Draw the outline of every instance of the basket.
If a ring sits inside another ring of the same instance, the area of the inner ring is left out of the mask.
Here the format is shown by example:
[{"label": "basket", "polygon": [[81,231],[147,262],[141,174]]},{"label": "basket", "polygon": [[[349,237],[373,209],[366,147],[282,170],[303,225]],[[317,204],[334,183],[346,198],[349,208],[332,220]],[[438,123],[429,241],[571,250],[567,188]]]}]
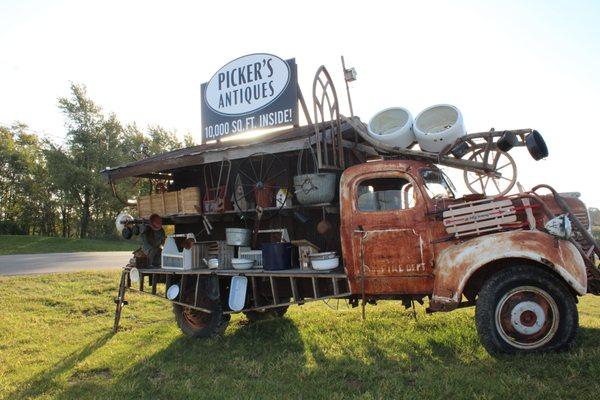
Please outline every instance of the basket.
[{"label": "basket", "polygon": [[232,269],[231,260],[234,256],[234,247],[227,245],[225,241],[204,241],[194,243],[192,247],[192,264],[193,268],[199,268],[206,269],[207,267],[203,260],[208,260],[212,258],[217,258],[219,261],[218,269]]}]

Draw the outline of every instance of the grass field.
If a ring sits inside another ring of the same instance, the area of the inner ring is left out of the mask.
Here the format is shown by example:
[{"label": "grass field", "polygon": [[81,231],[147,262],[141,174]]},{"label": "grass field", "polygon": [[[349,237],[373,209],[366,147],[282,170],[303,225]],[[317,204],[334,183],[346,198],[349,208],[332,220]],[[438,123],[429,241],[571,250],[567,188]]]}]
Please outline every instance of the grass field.
[{"label": "grass field", "polygon": [[46,253],[76,252],[99,251],[132,251],[139,247],[138,241],[112,240],[82,239],[53,237],[37,236],[0,235],[0,255],[19,254]]},{"label": "grass field", "polygon": [[130,305],[124,309],[121,332],[111,335],[117,273],[80,273],[76,274],[0,278],[0,399],[47,398],[72,399],[143,399],[296,398],[430,399],[435,398],[458,399],[590,399],[598,396],[600,369],[600,298],[585,297],[579,307],[582,326],[575,350],[568,353],[492,358],[481,348],[474,327],[472,309],[445,314],[426,315],[419,307],[417,321],[398,304],[389,302],[367,308],[367,321],[363,322],[358,309],[332,310],[322,303],[290,308],[286,318],[249,325],[242,316],[234,316],[224,337],[200,341],[183,337],[174,323],[169,304],[147,295],[129,294]]}]

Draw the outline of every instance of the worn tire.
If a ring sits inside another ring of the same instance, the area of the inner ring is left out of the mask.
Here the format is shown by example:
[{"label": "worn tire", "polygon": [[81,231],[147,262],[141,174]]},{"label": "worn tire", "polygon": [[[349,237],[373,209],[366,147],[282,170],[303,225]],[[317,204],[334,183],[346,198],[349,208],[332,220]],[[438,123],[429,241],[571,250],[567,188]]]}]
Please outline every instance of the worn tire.
[{"label": "worn tire", "polygon": [[476,327],[481,341],[486,350],[492,354],[505,354],[526,353],[569,349],[573,344],[578,328],[578,313],[575,297],[561,280],[538,266],[518,265],[504,269],[493,275],[485,282],[479,293],[476,305]]},{"label": "worn tire", "polygon": [[221,311],[217,310],[210,314],[195,310],[177,304],[173,304],[173,310],[177,324],[183,333],[189,337],[198,338],[204,338],[221,335],[224,333],[229,323],[231,315],[223,315]]},{"label": "worn tire", "polygon": [[274,319],[283,317],[288,310],[288,306],[279,307],[270,309],[262,311],[249,311],[243,313],[251,323],[261,321]]}]

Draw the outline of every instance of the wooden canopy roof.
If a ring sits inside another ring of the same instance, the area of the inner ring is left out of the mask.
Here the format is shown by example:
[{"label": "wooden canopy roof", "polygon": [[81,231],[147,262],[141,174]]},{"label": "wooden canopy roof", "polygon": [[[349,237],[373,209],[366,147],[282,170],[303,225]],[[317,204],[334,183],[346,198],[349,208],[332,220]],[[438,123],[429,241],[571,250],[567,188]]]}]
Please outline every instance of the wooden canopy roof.
[{"label": "wooden canopy roof", "polygon": [[[313,124],[270,133],[258,138],[234,140],[226,142],[203,144],[160,154],[113,168],[109,167],[100,172],[111,182],[128,177],[150,177],[157,174],[171,172],[177,169],[221,161],[225,158],[230,160],[241,159],[258,152],[277,153],[299,150],[307,146],[307,140],[314,140],[315,134],[315,125]],[[357,144],[353,139],[346,147],[360,147],[359,151],[370,153],[374,151],[371,147]],[[349,124],[343,123],[341,127],[343,136],[350,138],[350,134],[353,129]],[[329,122],[319,124],[319,129],[325,129],[329,127]]]}]

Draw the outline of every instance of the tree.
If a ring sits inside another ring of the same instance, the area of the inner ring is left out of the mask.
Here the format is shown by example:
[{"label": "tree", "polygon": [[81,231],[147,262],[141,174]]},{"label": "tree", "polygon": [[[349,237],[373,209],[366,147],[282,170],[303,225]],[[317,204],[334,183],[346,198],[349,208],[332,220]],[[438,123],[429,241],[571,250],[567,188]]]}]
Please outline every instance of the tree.
[{"label": "tree", "polygon": [[43,154],[44,143],[34,134],[27,132],[27,125],[20,123],[16,123],[9,127],[0,127],[0,222],[0,232],[12,234],[52,234],[55,230],[55,223],[53,187],[49,178]]},{"label": "tree", "polygon": [[[65,124],[67,131],[65,144],[58,145],[29,132],[26,125],[17,123],[12,126],[0,126],[0,233],[34,234],[91,237],[113,236],[114,232],[114,219],[123,206],[113,195],[110,185],[101,176],[100,172],[107,167],[112,167],[182,147],[175,133],[159,126],[150,126],[145,133],[134,124],[123,127],[115,114],[107,114],[88,96],[85,86],[72,83],[70,96],[58,99],[58,105],[66,118]],[[116,182],[117,191],[128,199],[150,189],[149,184],[132,179]],[[185,140],[190,143],[191,136]]]},{"label": "tree", "polygon": [[[123,160],[122,137],[122,127],[115,115],[104,116],[100,106],[96,105],[88,96],[84,85],[71,84],[71,97],[59,98],[59,107],[63,112],[66,118],[67,135],[66,148],[53,146],[47,153],[51,173],[58,188],[67,196],[67,200],[74,200],[79,212],[79,235],[82,239],[88,236],[94,211],[100,214],[115,204],[108,186],[100,177],[100,171],[109,165],[119,164]],[[101,234],[103,229],[96,228],[94,234]]]}]

